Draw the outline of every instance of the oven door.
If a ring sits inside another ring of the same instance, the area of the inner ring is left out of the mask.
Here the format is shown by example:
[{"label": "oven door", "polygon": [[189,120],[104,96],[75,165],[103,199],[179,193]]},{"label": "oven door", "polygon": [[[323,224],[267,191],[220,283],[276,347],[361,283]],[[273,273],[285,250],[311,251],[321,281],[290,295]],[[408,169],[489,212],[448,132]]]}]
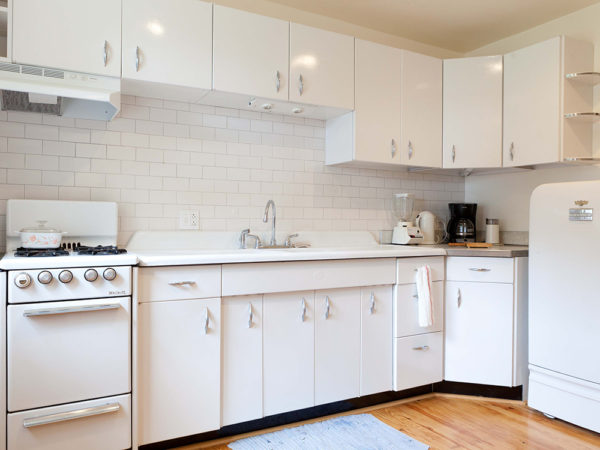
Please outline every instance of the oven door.
[{"label": "oven door", "polygon": [[130,297],[10,305],[7,309],[7,358],[8,408],[11,412],[126,393],[130,392],[130,366],[131,332]]}]

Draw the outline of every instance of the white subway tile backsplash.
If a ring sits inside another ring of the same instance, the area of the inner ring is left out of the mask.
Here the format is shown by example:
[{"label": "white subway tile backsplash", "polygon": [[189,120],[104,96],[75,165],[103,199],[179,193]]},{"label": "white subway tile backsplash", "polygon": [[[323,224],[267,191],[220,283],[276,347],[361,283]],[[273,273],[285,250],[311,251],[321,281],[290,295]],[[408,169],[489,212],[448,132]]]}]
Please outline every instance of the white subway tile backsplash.
[{"label": "white subway tile backsplash", "polygon": [[111,201],[119,202],[120,226],[119,242],[123,245],[135,230],[177,229],[180,209],[199,209],[201,230],[238,230],[249,226],[264,232],[267,228],[261,220],[265,202],[273,197],[278,207],[278,228],[290,230],[372,230],[392,228],[393,220],[390,210],[392,193],[406,191],[416,193],[418,206],[446,217],[448,201],[464,201],[464,180],[458,176],[409,173],[402,169],[388,170],[330,167],[324,165],[325,123],[320,120],[146,98],[123,96],[122,112],[111,122],[93,121],[27,113],[0,113],[0,224],[4,223],[5,205],[7,198],[33,198]]}]

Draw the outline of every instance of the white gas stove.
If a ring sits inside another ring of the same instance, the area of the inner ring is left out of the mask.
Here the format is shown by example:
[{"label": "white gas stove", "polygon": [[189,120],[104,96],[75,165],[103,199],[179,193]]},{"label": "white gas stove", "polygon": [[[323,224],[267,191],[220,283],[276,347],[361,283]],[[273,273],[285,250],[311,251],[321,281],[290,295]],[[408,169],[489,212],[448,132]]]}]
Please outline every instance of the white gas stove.
[{"label": "white gas stove", "polygon": [[[6,379],[6,442],[8,450],[21,448],[68,449],[118,449],[131,447],[131,352],[132,266],[137,262],[136,257],[116,247],[118,223],[116,203],[25,200],[8,200],[7,205],[7,254],[0,262],[0,268],[6,271],[5,305],[6,347],[5,369]],[[19,231],[41,220],[66,233],[60,248],[48,250],[21,249]]]}]

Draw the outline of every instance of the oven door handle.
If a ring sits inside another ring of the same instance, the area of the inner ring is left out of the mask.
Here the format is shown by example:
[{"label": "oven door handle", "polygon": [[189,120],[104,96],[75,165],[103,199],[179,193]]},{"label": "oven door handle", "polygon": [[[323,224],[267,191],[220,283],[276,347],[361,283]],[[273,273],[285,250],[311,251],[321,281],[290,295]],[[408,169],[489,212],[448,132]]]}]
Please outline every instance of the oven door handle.
[{"label": "oven door handle", "polygon": [[59,422],[73,420],[101,414],[105,414],[119,411],[121,407],[120,404],[115,402],[97,406],[79,409],[58,413],[24,419],[23,424],[24,428],[29,428]]},{"label": "oven door handle", "polygon": [[121,305],[120,301],[110,301],[103,300],[99,301],[94,301],[83,304],[72,306],[63,306],[40,308],[30,309],[24,310],[23,315],[25,317],[30,317],[48,315],[52,315],[72,313],[98,311],[105,310],[118,309]]}]

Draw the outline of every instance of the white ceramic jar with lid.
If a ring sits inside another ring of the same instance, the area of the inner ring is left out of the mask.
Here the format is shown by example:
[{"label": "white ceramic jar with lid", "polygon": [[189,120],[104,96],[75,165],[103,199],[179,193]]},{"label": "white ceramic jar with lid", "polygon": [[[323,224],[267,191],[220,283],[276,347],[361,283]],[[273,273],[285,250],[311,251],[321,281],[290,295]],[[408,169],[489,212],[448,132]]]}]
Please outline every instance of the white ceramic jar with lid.
[{"label": "white ceramic jar with lid", "polygon": [[486,218],[486,242],[492,244],[500,244],[500,237],[499,220],[497,219]]}]

